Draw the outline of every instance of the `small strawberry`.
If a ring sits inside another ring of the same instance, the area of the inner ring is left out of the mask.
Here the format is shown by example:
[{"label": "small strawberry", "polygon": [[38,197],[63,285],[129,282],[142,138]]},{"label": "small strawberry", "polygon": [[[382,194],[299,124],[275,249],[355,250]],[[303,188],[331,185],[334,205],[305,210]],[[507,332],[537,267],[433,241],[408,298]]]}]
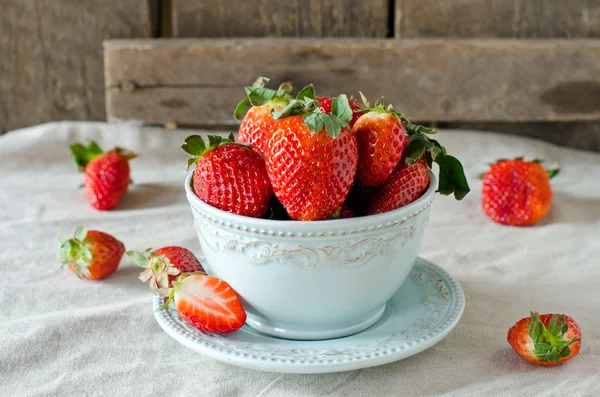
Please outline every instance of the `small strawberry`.
[{"label": "small strawberry", "polygon": [[195,135],[187,137],[182,147],[185,151],[193,156],[188,162],[188,167],[195,162],[196,166],[193,176],[193,188],[196,195],[205,202],[222,210],[241,215],[252,217],[260,217],[267,211],[273,191],[267,173],[263,157],[248,145],[235,143],[231,133],[228,139],[209,135],[209,146],[206,145],[202,137]]},{"label": "small strawberry", "polygon": [[389,177],[396,167],[402,156],[404,149],[409,141],[402,120],[402,115],[395,111],[391,105],[386,108],[382,100],[378,100],[373,107],[361,93],[367,111],[355,122],[352,132],[357,139],[359,158],[357,170],[357,178],[363,186],[370,187],[379,185]]},{"label": "small strawberry", "polygon": [[123,243],[108,234],[94,230],[86,231],[82,226],[76,230],[74,238],[69,239],[61,238],[61,244],[59,250],[59,258],[63,266],[68,268],[79,278],[94,280],[98,280],[106,277],[113,273],[117,268],[125,250]]},{"label": "small strawberry", "polygon": [[538,160],[530,161],[524,161],[521,157],[513,160],[501,160],[491,166],[483,177],[482,198],[482,207],[485,214],[495,222],[515,226],[533,225],[542,219],[550,210],[552,199],[552,192],[549,179],[558,173],[558,169],[545,170]]},{"label": "small strawberry", "polygon": [[168,289],[172,288],[172,283],[178,275],[185,273],[200,272],[205,272],[197,257],[189,250],[185,248],[177,246],[167,246],[153,251],[149,249],[144,252],[128,251],[125,254],[129,256],[137,265],[145,269],[140,275],[139,279],[144,282],[148,282],[151,289],[161,295],[168,295]]},{"label": "small strawberry", "polygon": [[180,276],[173,284],[169,299],[161,308],[165,308],[174,301],[179,315],[191,326],[201,331],[223,333],[228,333],[236,331],[241,328],[246,320],[246,314],[236,292],[225,281],[199,273],[188,273]]},{"label": "small strawberry", "polygon": [[403,161],[400,162],[390,176],[379,186],[369,190],[366,207],[366,215],[372,215],[391,211],[406,205],[418,199],[427,189],[430,183],[429,168],[423,157],[415,163],[410,165]]},{"label": "small strawberry", "polygon": [[532,310],[531,317],[522,318],[508,331],[507,340],[516,353],[531,363],[542,366],[555,366],[571,359],[579,353],[581,346],[581,331],[579,326],[571,317],[560,314],[546,314],[540,315]]},{"label": "small strawberry", "polygon": [[246,97],[239,103],[234,112],[234,117],[238,120],[244,110],[249,106],[251,107],[242,120],[239,128],[238,141],[253,145],[259,153],[263,153],[265,144],[269,137],[271,128],[274,122],[272,115],[272,111],[281,111],[289,103],[292,86],[286,83],[282,84],[277,91],[265,88],[270,79],[263,77],[259,77],[253,85],[249,87],[245,87]]},{"label": "small strawberry", "polygon": [[301,91],[297,98],[291,102],[283,111],[273,113],[276,120],[265,153],[267,169],[276,196],[286,209],[291,218],[304,221],[327,219],[341,206],[347,195],[354,178],[358,157],[355,139],[349,131],[347,123],[353,115],[346,96],[342,95],[334,99],[331,114],[322,113],[319,108],[320,104],[314,100],[314,89],[310,86]]},{"label": "small strawberry", "polygon": [[136,157],[136,154],[117,147],[112,151],[105,153],[102,150],[95,142],[91,142],[87,146],[77,143],[70,147],[76,163],[81,171],[84,171],[84,185],[86,189],[88,202],[95,208],[99,210],[109,210],[116,207],[126,192],[130,181],[130,170],[128,161]]},{"label": "small strawberry", "polygon": [[[353,100],[349,99],[349,104],[352,110],[352,119],[348,123],[351,130],[355,123],[363,114],[363,110],[361,106]],[[333,98],[325,97],[319,97],[315,99],[322,105],[320,109],[322,113],[332,113],[332,108]]]}]

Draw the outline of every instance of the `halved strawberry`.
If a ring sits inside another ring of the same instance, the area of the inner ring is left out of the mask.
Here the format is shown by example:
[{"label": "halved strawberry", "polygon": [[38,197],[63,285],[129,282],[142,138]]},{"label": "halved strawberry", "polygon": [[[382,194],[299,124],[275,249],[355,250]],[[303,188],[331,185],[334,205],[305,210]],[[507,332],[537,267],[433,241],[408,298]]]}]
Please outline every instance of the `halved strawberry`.
[{"label": "halved strawberry", "polygon": [[151,289],[160,295],[166,296],[169,292],[169,288],[172,288],[172,283],[178,275],[185,273],[199,272],[203,272],[204,270],[201,264],[194,254],[189,250],[185,248],[177,246],[167,246],[153,251],[149,249],[144,252],[128,251],[125,254],[131,258],[137,265],[145,269],[140,275],[139,279],[144,282],[148,282]]},{"label": "halved strawberry", "polygon": [[200,273],[188,273],[180,276],[177,280],[173,281],[173,287],[168,301],[161,308],[165,308],[174,301],[179,315],[191,326],[201,331],[224,333],[228,333],[236,331],[242,327],[246,320],[246,314],[237,293],[225,281]]},{"label": "halved strawberry", "polygon": [[516,353],[531,363],[542,366],[555,366],[571,359],[579,353],[581,346],[581,331],[579,326],[571,317],[561,314],[546,314],[540,315],[532,310],[531,317],[522,318],[508,331],[507,340]]}]

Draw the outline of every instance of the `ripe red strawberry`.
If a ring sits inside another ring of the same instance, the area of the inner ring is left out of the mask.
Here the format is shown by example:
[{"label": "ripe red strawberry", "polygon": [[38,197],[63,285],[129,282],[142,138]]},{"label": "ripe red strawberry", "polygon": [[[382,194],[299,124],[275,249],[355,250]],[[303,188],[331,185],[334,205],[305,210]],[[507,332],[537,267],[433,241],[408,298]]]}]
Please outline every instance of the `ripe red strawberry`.
[{"label": "ripe red strawberry", "polygon": [[540,315],[532,310],[531,317],[522,318],[508,331],[507,340],[516,353],[531,363],[542,366],[555,366],[571,359],[579,353],[581,346],[581,331],[579,326],[571,317],[560,314],[546,314]]},{"label": "ripe red strawberry", "polygon": [[219,209],[241,215],[252,217],[260,217],[267,211],[273,191],[267,173],[263,157],[249,146],[241,144],[234,143],[232,134],[227,140],[217,136],[208,136],[209,146],[207,147],[202,137],[195,134],[186,138],[182,148],[194,157],[188,161],[188,166],[197,162],[193,177],[193,188],[196,195],[205,202]]},{"label": "ripe red strawberry", "polygon": [[289,94],[292,89],[291,85],[285,83],[281,85],[277,91],[264,88],[270,79],[263,77],[259,77],[252,87],[245,87],[246,96],[235,109],[234,116],[238,120],[245,107],[252,106],[242,120],[239,128],[238,141],[253,145],[259,153],[263,154],[265,145],[270,135],[271,128],[274,122],[272,115],[272,111],[279,111],[283,110],[290,100]]},{"label": "ripe red strawberry", "polygon": [[173,281],[173,286],[169,299],[162,308],[166,307],[174,301],[179,315],[189,324],[200,331],[224,333],[234,332],[241,328],[246,320],[246,314],[236,292],[225,281],[202,274],[194,273],[188,273],[180,276],[177,280]]},{"label": "ripe red strawberry", "polygon": [[276,196],[293,219],[306,221],[327,219],[341,206],[347,195],[354,178],[358,157],[355,139],[348,129],[347,122],[353,117],[346,95],[341,95],[334,100],[332,114],[325,114],[320,111],[316,102],[308,96],[302,96],[300,100],[293,100],[283,112],[274,113],[275,122],[265,155],[267,169]]},{"label": "ripe red strawberry", "polygon": [[144,252],[131,251],[125,252],[137,265],[145,269],[140,275],[139,279],[144,282],[148,282],[151,289],[157,293],[164,296],[168,294],[170,288],[172,288],[172,283],[178,275],[185,273],[200,272],[205,272],[199,261],[193,253],[185,248],[177,246],[167,246],[153,251],[149,249]]},{"label": "ripe red strawberry", "polygon": [[74,238],[69,239],[61,238],[61,243],[59,251],[59,258],[64,268],[68,267],[77,277],[85,279],[98,280],[106,277],[113,273],[117,268],[125,250],[123,243],[108,234],[94,230],[86,231],[82,226],[76,230]]},{"label": "ripe red strawberry", "polygon": [[359,118],[354,125],[352,132],[357,139],[359,158],[356,177],[361,184],[366,187],[377,186],[386,180],[395,169],[402,156],[404,149],[409,141],[403,125],[401,115],[390,107],[386,108],[381,100],[377,101],[372,108],[369,103],[363,95],[363,100],[368,111]]},{"label": "ripe red strawberry", "polygon": [[512,160],[501,160],[491,166],[483,177],[482,200],[482,207],[485,214],[495,222],[515,226],[533,225],[542,219],[550,210],[552,199],[552,192],[550,184],[550,178],[558,173],[558,170],[546,171],[538,161],[527,162],[519,158]]},{"label": "ripe red strawberry", "polygon": [[[349,101],[350,108],[352,109],[352,119],[348,123],[350,129],[352,129],[356,121],[363,115],[363,111],[361,106],[353,100],[351,98]],[[321,109],[320,107],[321,112],[326,113],[332,113],[332,106],[333,98],[325,97],[319,97],[315,99],[321,104]]]},{"label": "ripe red strawberry", "polygon": [[391,211],[406,205],[418,199],[429,187],[430,179],[428,172],[429,168],[424,158],[422,156],[416,163],[409,165],[404,161],[400,162],[390,176],[379,186],[368,191],[366,201],[366,215],[372,215]]},{"label": "ripe red strawberry", "polygon": [[128,161],[136,157],[136,154],[117,147],[112,151],[105,153],[102,150],[95,142],[90,142],[87,147],[77,143],[70,147],[76,163],[85,176],[84,183],[86,189],[88,202],[95,208],[99,210],[109,210],[116,207],[126,192],[130,181],[130,170]]}]

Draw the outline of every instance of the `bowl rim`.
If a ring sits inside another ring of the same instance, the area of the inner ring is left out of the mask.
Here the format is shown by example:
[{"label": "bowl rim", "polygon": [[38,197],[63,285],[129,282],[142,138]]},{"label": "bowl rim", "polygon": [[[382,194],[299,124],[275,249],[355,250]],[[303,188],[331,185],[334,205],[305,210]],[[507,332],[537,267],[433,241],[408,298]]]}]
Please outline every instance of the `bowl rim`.
[{"label": "bowl rim", "polygon": [[279,228],[297,231],[303,231],[316,228],[343,227],[357,228],[357,225],[387,223],[391,220],[397,219],[407,215],[419,212],[431,204],[437,189],[437,179],[432,170],[429,170],[430,182],[429,186],[423,195],[413,202],[406,205],[395,210],[380,214],[364,216],[352,218],[315,221],[281,220],[275,220],[260,218],[255,218],[228,212],[214,207],[197,197],[192,188],[191,181],[195,169],[191,169],[185,179],[185,189],[187,198],[192,207],[197,207],[214,218],[233,223],[242,223],[250,224],[254,227],[269,228]]}]

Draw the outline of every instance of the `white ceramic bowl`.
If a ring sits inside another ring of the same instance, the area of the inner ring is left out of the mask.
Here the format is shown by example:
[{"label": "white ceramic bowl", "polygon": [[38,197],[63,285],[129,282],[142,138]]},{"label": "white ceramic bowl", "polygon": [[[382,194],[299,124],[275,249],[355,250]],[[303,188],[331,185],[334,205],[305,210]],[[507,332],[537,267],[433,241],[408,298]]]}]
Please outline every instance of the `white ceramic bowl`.
[{"label": "white ceramic bowl", "polygon": [[248,316],[247,324],[260,332],[282,338],[311,340],[337,338],[358,332],[374,324],[383,314],[386,302],[392,297],[410,273],[420,248],[437,184],[435,176],[430,172],[431,183],[424,195],[409,205],[387,213],[370,216],[317,222],[281,221],[245,217],[220,210],[205,203],[195,195],[191,186],[192,171],[185,182],[186,195],[191,205],[203,256],[202,263],[208,274],[225,280],[238,292]]}]

